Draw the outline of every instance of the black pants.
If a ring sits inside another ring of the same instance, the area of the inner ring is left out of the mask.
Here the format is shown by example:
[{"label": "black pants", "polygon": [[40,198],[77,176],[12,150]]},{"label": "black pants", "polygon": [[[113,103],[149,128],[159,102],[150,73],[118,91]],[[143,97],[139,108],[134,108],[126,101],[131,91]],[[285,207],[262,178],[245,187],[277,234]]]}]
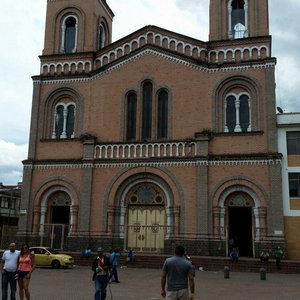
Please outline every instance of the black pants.
[{"label": "black pants", "polygon": [[17,286],[15,278],[16,272],[10,272],[4,271],[2,274],[2,300],[7,300],[8,298],[8,285],[10,285],[10,299],[12,300],[16,300],[16,292]]},{"label": "black pants", "polygon": [[281,259],[280,258],[276,258],[276,265],[277,269],[281,269]]}]

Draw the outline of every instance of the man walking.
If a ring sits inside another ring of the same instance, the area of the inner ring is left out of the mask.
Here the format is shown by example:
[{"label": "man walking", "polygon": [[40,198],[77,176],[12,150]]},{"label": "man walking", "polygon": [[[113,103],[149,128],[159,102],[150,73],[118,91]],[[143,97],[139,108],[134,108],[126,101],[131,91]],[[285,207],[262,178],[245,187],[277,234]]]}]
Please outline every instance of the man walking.
[{"label": "man walking", "polygon": [[98,254],[97,258],[94,261],[92,267],[93,272],[94,270],[93,279],[94,283],[95,281],[95,295],[94,299],[97,300],[105,300],[106,298],[106,290],[108,282],[108,274],[110,267],[111,267],[109,258],[104,255],[104,250],[100,246],[97,250]]},{"label": "man walking", "polygon": [[[184,246],[178,245],[175,250],[175,256],[166,259],[163,267],[161,281],[161,296],[169,300],[194,300],[194,289],[195,287],[194,282],[193,267],[190,261],[186,260],[185,255],[184,257],[185,251]],[[167,280],[168,282],[167,293],[165,288]],[[190,286],[190,297],[189,295],[188,286]]]},{"label": "man walking", "polygon": [[14,243],[10,243],[9,248],[9,250],[4,251],[3,255],[2,256],[1,264],[0,268],[2,276],[2,300],[7,300],[8,298],[8,284],[10,284],[10,300],[16,300],[16,281],[15,277],[17,269],[17,263],[20,252],[19,250],[16,250],[16,244]]},{"label": "man walking", "polygon": [[121,283],[120,282],[118,278],[118,271],[117,273],[118,262],[120,255],[119,251],[120,250],[116,249],[111,253],[110,258],[110,262],[112,266],[111,273],[109,279],[110,281],[113,276],[114,280],[113,281],[117,283]]}]

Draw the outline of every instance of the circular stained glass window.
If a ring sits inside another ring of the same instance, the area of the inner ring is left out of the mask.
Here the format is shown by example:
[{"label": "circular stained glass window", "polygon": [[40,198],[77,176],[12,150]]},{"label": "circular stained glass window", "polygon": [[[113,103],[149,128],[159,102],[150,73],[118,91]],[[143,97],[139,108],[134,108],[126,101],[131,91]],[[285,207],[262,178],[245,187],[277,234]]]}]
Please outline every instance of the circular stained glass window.
[{"label": "circular stained glass window", "polygon": [[161,203],[163,201],[161,196],[157,196],[155,200],[157,203]]},{"label": "circular stained glass window", "polygon": [[131,202],[134,203],[138,202],[137,201],[137,197],[136,196],[132,196],[131,198]]}]

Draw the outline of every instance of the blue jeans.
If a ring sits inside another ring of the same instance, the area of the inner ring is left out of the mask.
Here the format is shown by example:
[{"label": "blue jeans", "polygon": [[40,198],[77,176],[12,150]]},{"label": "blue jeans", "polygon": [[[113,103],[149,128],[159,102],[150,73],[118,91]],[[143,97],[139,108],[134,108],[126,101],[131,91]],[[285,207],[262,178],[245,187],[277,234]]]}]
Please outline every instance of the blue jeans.
[{"label": "blue jeans", "polygon": [[110,281],[112,277],[114,277],[114,281],[118,282],[119,281],[118,276],[117,270],[117,266],[113,266],[110,273],[109,279]]},{"label": "blue jeans", "polygon": [[106,298],[106,289],[108,280],[107,279],[107,275],[103,276],[99,275],[101,276],[96,276],[95,281],[95,300],[105,300]]},{"label": "blue jeans", "polygon": [[10,296],[10,300],[16,300],[16,294],[17,284],[15,278],[15,276],[16,272],[9,272],[3,271],[2,276],[2,300],[7,300],[8,298],[8,284],[10,284],[10,288],[11,292]]}]

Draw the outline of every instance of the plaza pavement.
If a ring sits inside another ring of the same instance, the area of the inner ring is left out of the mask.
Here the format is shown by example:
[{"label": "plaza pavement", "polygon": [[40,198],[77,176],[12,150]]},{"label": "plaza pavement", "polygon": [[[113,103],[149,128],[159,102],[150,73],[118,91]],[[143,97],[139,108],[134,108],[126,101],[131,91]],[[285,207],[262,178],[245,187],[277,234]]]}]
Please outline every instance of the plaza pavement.
[{"label": "plaza pavement", "polygon": [[[254,273],[244,273],[230,272],[230,278],[225,280],[223,271],[218,272],[204,271],[197,270],[195,279],[196,287],[195,296],[197,300],[233,299],[248,299],[263,300],[270,299],[277,300],[300,299],[300,276],[293,274],[266,274],[266,280],[260,280],[260,274]],[[92,280],[92,270],[88,267],[82,267],[76,266],[71,269],[63,269],[39,268],[34,271],[30,285],[31,300],[94,300],[94,288]],[[108,295],[107,300],[161,300],[160,293],[160,279],[161,271],[156,269],[121,268],[118,271],[121,283],[112,283],[111,286],[112,299],[108,288]]]}]

